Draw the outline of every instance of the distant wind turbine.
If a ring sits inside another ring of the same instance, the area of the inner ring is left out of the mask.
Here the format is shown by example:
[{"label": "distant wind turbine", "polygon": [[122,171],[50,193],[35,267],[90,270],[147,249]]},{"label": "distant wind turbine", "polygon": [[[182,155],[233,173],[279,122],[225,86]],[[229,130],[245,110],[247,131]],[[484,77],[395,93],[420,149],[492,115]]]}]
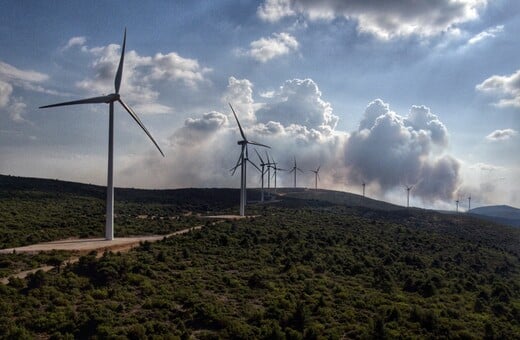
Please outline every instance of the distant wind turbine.
[{"label": "distant wind turbine", "polygon": [[[261,171],[260,169],[261,175],[261,202],[264,202],[264,176],[266,172],[269,168],[269,163],[265,163],[264,161],[256,149],[254,149],[254,150],[258,157],[260,161],[259,166],[260,164]],[[267,169],[264,168],[267,166]]]},{"label": "distant wind turbine", "polygon": [[363,180],[362,185],[362,192],[364,198],[365,196],[365,188],[366,184]]},{"label": "distant wind turbine", "polygon": [[123,42],[119,64],[115,77],[115,93],[110,94],[103,96],[78,100],[43,106],[39,108],[46,108],[82,104],[95,104],[102,103],[109,104],[109,131],[108,154],[107,194],[106,205],[106,221],[105,236],[106,240],[113,240],[114,236],[114,230],[113,226],[114,216],[113,208],[114,202],[113,173],[113,164],[114,114],[114,102],[119,102],[135,121],[140,126],[157,148],[163,157],[165,156],[157,143],[136,114],[120,97],[119,92],[122,78],[124,59],[126,40],[126,30],[125,28]]},{"label": "distant wind turbine", "polygon": [[294,156],[294,165],[289,171],[289,173],[294,172],[294,188],[296,188],[296,186],[297,180],[296,182],[297,175],[297,171],[300,171],[302,173],[304,172],[299,168],[297,166],[296,159]]},{"label": "distant wind turbine", "polygon": [[277,166],[277,162],[275,162],[274,157],[272,157],[272,161],[271,164],[272,164],[271,168],[273,169],[274,173],[274,191],[276,195],[277,185],[277,172],[280,171],[287,171],[286,169],[278,168]]},{"label": "distant wind turbine", "polygon": [[468,197],[468,213],[471,209],[471,193]]},{"label": "distant wind turbine", "polygon": [[317,190],[317,186],[319,177],[319,173],[321,166],[322,165],[318,166],[316,170],[308,170],[314,173],[315,175],[315,190]]},{"label": "distant wind turbine", "polygon": [[267,164],[267,192],[269,196],[270,199],[271,195],[271,170],[273,167],[273,171],[274,169],[275,163],[271,161],[269,155],[267,151],[265,151],[267,161],[266,166]]},{"label": "distant wind turbine", "polygon": [[245,216],[246,194],[246,181],[247,161],[254,165],[248,158],[248,144],[260,146],[270,148],[269,146],[252,141],[248,141],[241,126],[235,111],[230,103],[228,103],[236,120],[242,139],[236,143],[241,146],[241,153],[238,161],[236,165],[233,170],[233,173],[241,165],[241,178],[240,201],[240,216]]},{"label": "distant wind turbine", "polygon": [[407,192],[407,208],[409,208],[409,202],[410,194],[410,190],[412,190],[414,186],[413,185],[411,186],[405,186],[405,188]]},{"label": "distant wind turbine", "polygon": [[455,201],[456,205],[456,212],[458,212],[459,204],[460,200],[458,199]]}]

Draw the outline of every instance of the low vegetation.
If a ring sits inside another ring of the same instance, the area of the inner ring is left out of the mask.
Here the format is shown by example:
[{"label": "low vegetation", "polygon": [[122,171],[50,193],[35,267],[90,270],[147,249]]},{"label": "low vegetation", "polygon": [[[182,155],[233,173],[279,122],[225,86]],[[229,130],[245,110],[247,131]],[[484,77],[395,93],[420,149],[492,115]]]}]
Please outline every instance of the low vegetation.
[{"label": "low vegetation", "polygon": [[23,280],[11,279],[8,285],[0,285],[0,338],[125,338],[167,337],[211,339],[228,338],[299,339],[338,338],[516,338],[520,332],[520,271],[519,230],[486,223],[476,219],[409,210],[391,212],[342,206],[326,202],[288,198],[277,204],[249,207],[258,217],[252,219],[208,225],[199,230],[154,243],[146,243],[127,253],[106,253],[98,259],[94,253],[81,257],[79,262],[45,273],[40,271]]}]

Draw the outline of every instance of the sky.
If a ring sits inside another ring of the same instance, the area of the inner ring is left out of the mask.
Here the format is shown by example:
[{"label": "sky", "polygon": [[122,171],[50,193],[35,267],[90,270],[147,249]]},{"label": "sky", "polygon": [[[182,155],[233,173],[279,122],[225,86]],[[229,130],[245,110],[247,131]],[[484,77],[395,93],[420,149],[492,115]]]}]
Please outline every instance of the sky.
[{"label": "sky", "polygon": [[[520,2],[513,0],[404,0],[400,1],[366,0],[162,1],[4,1],[0,5],[0,174],[58,179],[103,185],[107,184],[108,104],[71,106],[43,109],[39,106],[112,93],[125,26],[128,35],[120,95],[136,112],[165,153],[164,159],[142,130],[122,108],[116,104],[114,182],[116,186],[142,188],[239,187],[241,176],[229,174],[240,154],[239,132],[228,103],[233,105],[248,138],[270,146],[269,155],[282,168],[291,168],[296,157],[298,167],[306,171],[298,174],[298,186],[314,187],[314,174],[309,171],[321,165],[319,187],[361,193],[365,181],[367,196],[406,205],[406,186],[412,186],[411,205],[423,208],[454,209],[458,198],[461,210],[467,209],[469,195],[473,206],[504,204],[520,207]],[[247,186],[260,186],[260,174],[250,166]],[[293,177],[279,172],[278,186],[292,186]],[[250,159],[259,162],[251,147]],[[265,157],[265,149],[256,148]]]}]

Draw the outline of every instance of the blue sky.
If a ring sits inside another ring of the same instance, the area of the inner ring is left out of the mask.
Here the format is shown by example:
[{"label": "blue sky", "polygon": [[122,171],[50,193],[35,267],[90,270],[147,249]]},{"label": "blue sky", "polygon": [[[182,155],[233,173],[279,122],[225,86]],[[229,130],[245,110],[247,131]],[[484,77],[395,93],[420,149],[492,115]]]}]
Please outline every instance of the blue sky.
[{"label": "blue sky", "polygon": [[[453,208],[455,199],[472,195],[472,206],[501,203],[520,207],[520,164],[518,155],[520,123],[520,3],[512,0],[370,1],[267,0],[263,1],[200,1],[196,2],[146,1],[1,1],[0,12],[0,174],[53,178],[100,184],[106,184],[107,124],[107,104],[38,110],[42,105],[111,93],[125,26],[129,30],[121,96],[136,110],[167,156],[163,159],[145,135],[124,111],[116,107],[115,184],[119,186],[157,188],[239,186],[239,178],[228,175],[239,154],[238,132],[226,102],[232,102],[250,138],[273,146],[272,154],[282,167],[289,167],[294,155],[302,168],[310,169],[322,165],[320,186],[359,193],[365,180],[368,195],[401,204],[405,203],[404,185],[415,185],[411,204],[422,207]],[[300,186],[313,186],[313,174],[309,172],[297,179]],[[281,174],[280,185],[291,185],[292,178]],[[248,178],[249,186],[259,185],[257,173]]]}]

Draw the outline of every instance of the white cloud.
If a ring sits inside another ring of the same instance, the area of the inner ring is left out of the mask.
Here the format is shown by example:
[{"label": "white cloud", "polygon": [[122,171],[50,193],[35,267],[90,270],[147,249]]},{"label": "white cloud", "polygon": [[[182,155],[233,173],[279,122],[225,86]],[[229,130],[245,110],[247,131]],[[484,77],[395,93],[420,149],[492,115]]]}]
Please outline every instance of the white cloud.
[{"label": "white cloud", "polygon": [[15,67],[9,64],[0,61],[0,79],[7,81],[13,81],[19,83],[19,82],[38,83],[42,82],[48,79],[47,75],[36,71],[28,70],[22,70]]},{"label": "white cloud", "polygon": [[62,48],[62,52],[63,51],[67,50],[75,46],[84,46],[86,42],[86,37],[82,36],[76,36],[78,37],[74,37],[70,38],[66,45]]},{"label": "white cloud", "polygon": [[485,93],[494,94],[502,98],[493,104],[499,107],[520,107],[520,69],[513,74],[505,76],[493,75],[476,86],[476,90]]},{"label": "white cloud", "polygon": [[322,94],[317,85],[312,79],[293,79],[287,81],[276,91],[272,93],[271,97],[266,98],[267,102],[257,111],[256,115],[259,122],[266,123],[270,121],[279,122],[286,126],[293,124],[297,124],[308,128],[322,131],[328,133],[335,129],[338,121],[338,117],[332,114],[332,105],[322,99]]},{"label": "white cloud", "polygon": [[241,122],[252,122],[257,121],[254,114],[255,108],[254,101],[252,96],[253,92],[253,84],[247,79],[237,79],[231,76],[228,80],[228,85],[223,96],[223,103],[231,103]]},{"label": "white cloud", "polygon": [[299,44],[295,37],[294,37],[288,33],[283,32],[281,33],[274,33],[270,38],[264,38],[251,42],[249,50],[245,54],[260,62],[264,63],[272,59],[288,54],[297,50],[299,46]]},{"label": "white cloud", "polygon": [[[333,187],[339,177],[331,174],[339,170],[340,158],[344,144],[345,134],[333,133],[327,128],[327,135],[314,127],[299,124],[300,115],[307,115],[305,104],[314,105],[310,109],[316,111],[320,118],[314,125],[319,125],[325,121],[324,112],[331,111],[330,104],[320,101],[321,94],[312,80],[300,81],[287,81],[269,100],[268,104],[253,101],[253,84],[247,79],[237,79],[230,76],[228,86],[222,96],[223,110],[210,112],[186,119],[183,126],[172,133],[169,139],[170,144],[165,151],[167,159],[158,161],[149,156],[139,162],[147,165],[148,170],[140,170],[138,174],[130,164],[124,175],[130,177],[147,175],[139,179],[139,183],[148,183],[150,174],[154,174],[154,178],[164,178],[168,186],[230,186],[237,187],[240,181],[238,176],[231,177],[229,169],[236,164],[240,151],[237,141],[241,138],[235,121],[226,102],[231,101],[248,139],[271,145],[270,155],[276,159],[281,167],[288,167],[294,154],[303,169],[314,168],[319,164],[323,164],[323,173],[321,186]],[[296,109],[293,121],[285,118],[266,121],[259,118],[259,109],[269,105],[273,108],[282,100],[281,93],[288,95],[290,103],[301,99],[304,103],[299,107],[292,105]],[[298,182],[300,186],[313,186],[312,173],[299,175]],[[258,186],[259,176],[251,166],[248,171],[248,182],[250,186]],[[292,176],[280,172],[277,185],[292,185]],[[256,161],[252,146],[248,154]],[[325,174],[326,169],[331,170],[330,175]]]},{"label": "white cloud", "polygon": [[[201,66],[196,59],[183,58],[174,52],[164,54],[158,53],[153,56],[141,56],[135,50],[125,52],[125,60],[121,90],[125,98],[132,103],[137,103],[143,113],[168,113],[173,112],[172,108],[157,102],[160,94],[156,87],[161,81],[180,83],[193,91],[197,90],[198,85],[208,81],[205,76],[212,70]],[[116,44],[110,44],[102,47],[85,48],[81,50],[93,57],[91,65],[94,76],[82,80],[76,83],[77,87],[93,95],[113,92],[115,74],[120,58],[120,46]]]},{"label": "white cloud", "polygon": [[507,140],[517,135],[518,133],[516,130],[512,129],[508,128],[510,129],[504,129],[502,130],[498,129],[492,132],[486,136],[486,139],[490,141],[498,141]]},{"label": "white cloud", "polygon": [[479,15],[478,10],[487,5],[487,0],[450,0],[428,1],[405,0],[401,1],[388,1],[382,0],[376,1],[354,0],[350,1],[338,0],[324,0],[320,1],[304,0],[267,0],[258,8],[257,15],[264,21],[275,22],[283,18],[298,15],[304,16],[311,20],[329,20],[340,17],[349,20],[356,20],[358,32],[370,34],[379,39],[385,40],[413,35],[428,37],[437,35],[457,29],[457,26],[466,22],[478,19]]},{"label": "white cloud", "polygon": [[497,34],[503,32],[504,27],[503,25],[499,25],[494,27],[487,30],[481,32],[470,39],[468,40],[468,44],[472,45],[487,39],[496,37]]},{"label": "white cloud", "polygon": [[348,176],[350,180],[356,183],[373,183],[384,192],[399,188],[404,185],[415,185],[414,194],[420,196],[423,200],[431,202],[438,200],[450,200],[459,183],[459,162],[454,158],[443,153],[448,137],[447,130],[441,121],[426,106],[413,106],[408,116],[404,117],[390,110],[389,105],[378,99],[368,105],[358,130],[351,134],[346,145],[344,158],[345,164],[349,169]]},{"label": "white cloud", "polygon": [[48,79],[47,75],[36,71],[19,69],[7,63],[0,61],[0,113],[5,113],[13,122],[20,123],[28,122],[23,116],[27,106],[22,100],[21,98],[15,96],[14,92],[16,87],[39,92],[53,92],[43,88],[39,83],[43,82]]},{"label": "white cloud", "polygon": [[291,16],[295,14],[291,7],[291,2],[287,0],[268,0],[258,7],[257,12],[258,16],[263,20],[271,22],[276,22],[284,17]]}]

